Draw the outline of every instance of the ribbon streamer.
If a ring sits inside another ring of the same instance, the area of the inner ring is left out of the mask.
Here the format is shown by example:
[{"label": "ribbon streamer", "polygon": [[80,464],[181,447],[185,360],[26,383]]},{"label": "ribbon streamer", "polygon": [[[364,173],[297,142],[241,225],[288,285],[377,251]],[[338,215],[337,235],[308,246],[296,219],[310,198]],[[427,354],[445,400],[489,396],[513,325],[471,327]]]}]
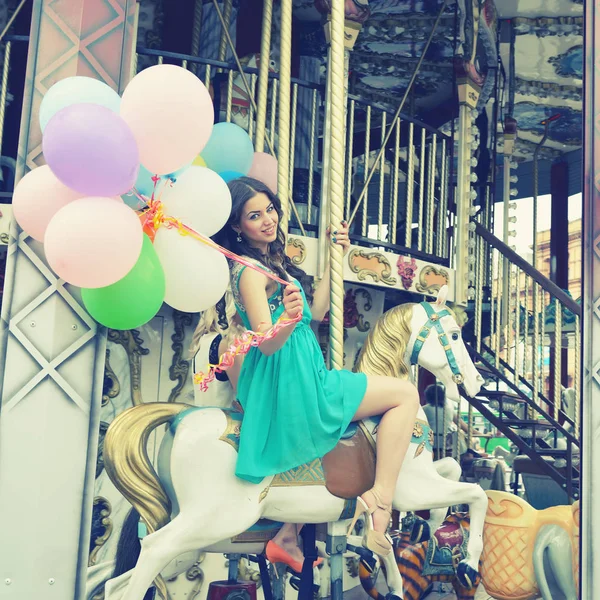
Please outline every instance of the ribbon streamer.
[{"label": "ribbon streamer", "polygon": [[[155,199],[157,180],[155,180],[155,189],[150,199],[145,198],[133,188],[134,194],[146,203],[148,207],[142,214],[144,215],[143,226],[151,228],[155,231],[162,226],[172,229],[177,229],[180,235],[189,236],[221,253],[228,258],[256,271],[285,286],[290,285],[291,282],[283,280],[275,274],[221,246],[208,237],[198,232],[174,217],[165,215],[162,208],[162,203],[159,198]],[[282,315],[272,327],[266,332],[245,331],[240,338],[236,338],[220,358],[218,364],[209,364],[207,373],[198,372],[194,376],[194,383],[199,385],[201,391],[207,391],[209,383],[214,380],[216,374],[227,370],[234,364],[235,358],[239,355],[245,355],[253,347],[258,347],[265,342],[272,339],[284,328],[293,325],[301,320],[302,316],[301,311],[295,318],[291,319]]]}]

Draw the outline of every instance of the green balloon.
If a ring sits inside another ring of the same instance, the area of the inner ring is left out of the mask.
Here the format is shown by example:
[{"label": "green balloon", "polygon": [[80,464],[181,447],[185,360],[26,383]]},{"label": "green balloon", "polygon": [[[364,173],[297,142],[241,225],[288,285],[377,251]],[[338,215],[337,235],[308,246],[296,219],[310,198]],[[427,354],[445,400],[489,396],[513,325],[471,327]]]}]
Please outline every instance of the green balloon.
[{"label": "green balloon", "polygon": [[112,329],[121,330],[129,330],[140,326],[151,320],[157,313],[161,307],[165,294],[165,275],[157,254],[149,237],[144,235],[142,250],[137,262],[130,272],[123,278],[115,283],[106,287],[91,289],[85,288],[81,289],[84,305],[92,317],[101,324]]}]

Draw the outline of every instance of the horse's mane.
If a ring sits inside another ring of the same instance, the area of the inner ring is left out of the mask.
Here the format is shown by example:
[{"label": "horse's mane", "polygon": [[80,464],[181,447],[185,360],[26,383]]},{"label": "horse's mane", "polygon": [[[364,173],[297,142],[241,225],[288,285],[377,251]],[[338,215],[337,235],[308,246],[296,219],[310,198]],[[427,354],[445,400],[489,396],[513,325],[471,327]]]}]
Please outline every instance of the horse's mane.
[{"label": "horse's mane", "polygon": [[366,339],[357,362],[356,370],[371,375],[379,375],[390,376],[402,379],[408,379],[409,373],[409,367],[404,360],[406,349],[411,333],[411,323],[412,313],[415,303],[407,303],[395,307],[387,311],[377,321]]}]

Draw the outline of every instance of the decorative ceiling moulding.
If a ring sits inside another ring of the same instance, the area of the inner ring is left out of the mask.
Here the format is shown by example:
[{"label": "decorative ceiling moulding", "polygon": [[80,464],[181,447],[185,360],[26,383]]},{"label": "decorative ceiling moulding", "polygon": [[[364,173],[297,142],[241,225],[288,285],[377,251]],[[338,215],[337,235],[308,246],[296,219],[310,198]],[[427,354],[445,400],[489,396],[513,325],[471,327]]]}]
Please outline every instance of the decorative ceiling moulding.
[{"label": "decorative ceiling moulding", "polygon": [[514,26],[515,33],[518,35],[526,35],[533,34],[539,37],[575,35],[583,36],[583,16],[578,17],[540,17],[536,18],[518,17],[512,19]]}]

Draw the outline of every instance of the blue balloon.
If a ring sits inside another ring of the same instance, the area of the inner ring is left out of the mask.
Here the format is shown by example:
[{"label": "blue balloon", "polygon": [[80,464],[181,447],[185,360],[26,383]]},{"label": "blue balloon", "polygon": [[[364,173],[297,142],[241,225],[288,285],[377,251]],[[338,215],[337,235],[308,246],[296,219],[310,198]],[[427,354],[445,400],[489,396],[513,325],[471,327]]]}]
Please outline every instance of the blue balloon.
[{"label": "blue balloon", "polygon": [[244,176],[242,173],[234,171],[225,171],[219,173],[220,177],[227,183],[228,183],[233,180]]},{"label": "blue balloon", "polygon": [[105,83],[93,78],[82,76],[73,76],[61,80],[52,86],[44,96],[40,105],[39,118],[42,132],[44,132],[47,124],[54,115],[62,109],[73,104],[97,104],[105,107],[118,114],[119,112],[121,99],[118,93]]},{"label": "blue balloon", "polygon": [[254,158],[254,149],[252,141],[245,130],[233,123],[218,123],[213,128],[212,134],[207,144],[201,152],[202,157],[206,163],[207,167],[218,173],[235,172],[245,175],[249,172]]},{"label": "blue balloon", "polygon": [[[140,168],[137,180],[136,179],[135,187],[138,193],[148,198],[152,196],[155,184],[151,177],[155,176],[141,164]],[[144,205],[137,195],[131,192],[122,195],[121,197],[128,206],[137,210],[144,207]],[[161,185],[159,181],[157,185]]]}]

